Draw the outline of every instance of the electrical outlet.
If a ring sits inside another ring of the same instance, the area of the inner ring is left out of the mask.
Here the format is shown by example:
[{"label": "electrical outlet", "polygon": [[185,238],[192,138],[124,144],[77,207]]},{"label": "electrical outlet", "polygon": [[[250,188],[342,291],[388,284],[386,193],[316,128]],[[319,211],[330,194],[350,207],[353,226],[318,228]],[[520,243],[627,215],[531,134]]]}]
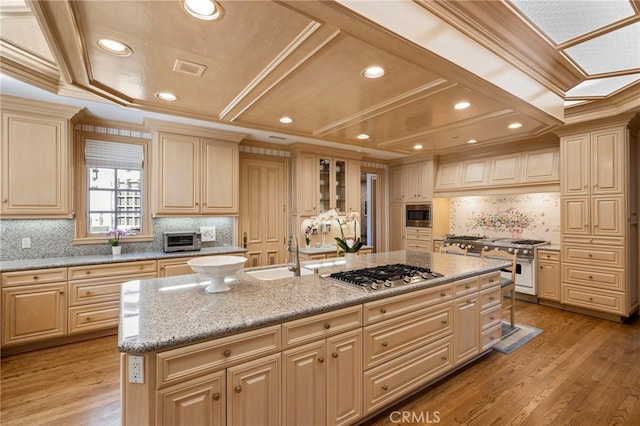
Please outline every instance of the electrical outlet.
[{"label": "electrical outlet", "polygon": [[24,237],[26,238],[22,238],[22,248],[31,248],[31,239],[28,237]]},{"label": "electrical outlet", "polygon": [[128,355],[128,361],[129,383],[137,383],[144,384],[144,359],[142,356],[138,356]]},{"label": "electrical outlet", "polygon": [[215,241],[216,239],[216,230],[215,226],[201,226],[200,229],[201,236],[201,240],[202,242],[206,242]]}]

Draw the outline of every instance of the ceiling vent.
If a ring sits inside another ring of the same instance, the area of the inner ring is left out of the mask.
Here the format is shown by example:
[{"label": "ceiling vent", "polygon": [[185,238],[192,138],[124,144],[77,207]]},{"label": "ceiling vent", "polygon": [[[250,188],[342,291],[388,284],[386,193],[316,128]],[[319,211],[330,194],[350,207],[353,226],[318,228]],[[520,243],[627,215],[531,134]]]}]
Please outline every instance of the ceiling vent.
[{"label": "ceiling vent", "polygon": [[178,72],[197,77],[201,77],[205,71],[207,67],[203,65],[179,59],[176,59],[174,64],[173,71]]},{"label": "ceiling vent", "polygon": [[281,140],[285,140],[288,138],[274,135],[270,135],[267,137],[271,139]]}]

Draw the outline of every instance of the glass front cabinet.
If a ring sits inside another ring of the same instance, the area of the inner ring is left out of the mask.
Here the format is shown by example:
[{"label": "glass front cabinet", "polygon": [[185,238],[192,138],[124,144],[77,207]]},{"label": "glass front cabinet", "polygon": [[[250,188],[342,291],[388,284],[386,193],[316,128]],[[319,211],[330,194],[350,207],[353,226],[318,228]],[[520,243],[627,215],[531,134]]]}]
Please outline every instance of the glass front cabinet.
[{"label": "glass front cabinet", "polygon": [[347,161],[330,158],[318,158],[319,169],[319,193],[318,214],[334,208],[341,213],[347,212],[347,162]]}]

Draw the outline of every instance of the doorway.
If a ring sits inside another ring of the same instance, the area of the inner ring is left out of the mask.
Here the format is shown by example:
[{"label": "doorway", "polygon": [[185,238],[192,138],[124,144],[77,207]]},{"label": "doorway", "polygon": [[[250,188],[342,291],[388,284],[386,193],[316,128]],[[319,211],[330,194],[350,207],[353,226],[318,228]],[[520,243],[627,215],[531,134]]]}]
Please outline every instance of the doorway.
[{"label": "doorway", "polygon": [[372,252],[384,252],[383,226],[384,222],[383,195],[382,189],[384,188],[384,170],[370,169],[363,168],[361,171],[361,204],[360,208],[361,216],[361,238],[365,244],[373,247]]}]

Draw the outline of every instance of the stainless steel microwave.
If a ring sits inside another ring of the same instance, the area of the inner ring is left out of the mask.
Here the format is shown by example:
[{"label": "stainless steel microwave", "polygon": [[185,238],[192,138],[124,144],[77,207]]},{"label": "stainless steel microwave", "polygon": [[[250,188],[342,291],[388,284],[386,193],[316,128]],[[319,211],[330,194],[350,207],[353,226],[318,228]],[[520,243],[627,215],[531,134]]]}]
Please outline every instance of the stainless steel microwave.
[{"label": "stainless steel microwave", "polygon": [[179,231],[177,232],[164,232],[163,237],[163,246],[164,252],[191,251],[196,251],[201,249],[201,232]]},{"label": "stainless steel microwave", "polygon": [[432,203],[423,203],[425,204],[406,205],[406,226],[415,227],[426,227],[430,228],[432,225]]}]

